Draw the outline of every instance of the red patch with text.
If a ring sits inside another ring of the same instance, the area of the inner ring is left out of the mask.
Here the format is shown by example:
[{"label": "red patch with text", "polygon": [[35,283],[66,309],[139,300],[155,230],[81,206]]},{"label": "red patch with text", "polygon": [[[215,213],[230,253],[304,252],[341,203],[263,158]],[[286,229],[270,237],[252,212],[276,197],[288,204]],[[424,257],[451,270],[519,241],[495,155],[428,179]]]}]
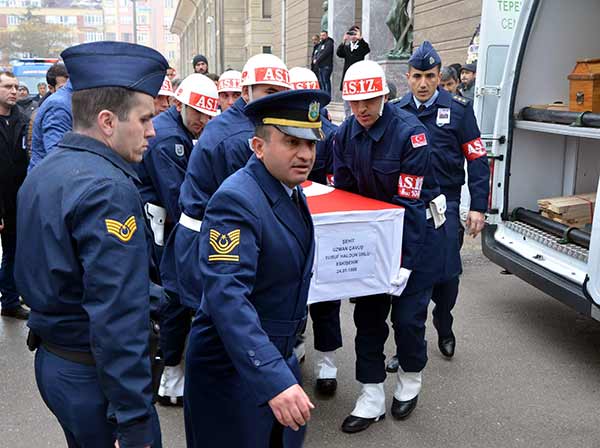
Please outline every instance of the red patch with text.
[{"label": "red patch with text", "polygon": [[302,89],[320,89],[318,81],[300,81],[298,82],[292,83],[292,85],[293,89],[297,90]]},{"label": "red patch with text", "polygon": [[471,161],[486,155],[486,150],[481,138],[477,138],[473,140],[462,144],[462,150],[464,154],[468,161]]},{"label": "red patch with text", "polygon": [[353,80],[344,81],[343,86],[343,95],[359,95],[369,93],[376,93],[383,92],[383,80],[380,76],[375,78],[372,78]]},{"label": "red patch with text", "polygon": [[424,133],[420,133],[422,134],[412,135],[411,138],[411,143],[414,149],[415,148],[416,148],[424,146],[428,144],[426,134]]},{"label": "red patch with text", "polygon": [[271,67],[261,67],[255,69],[255,83],[261,83],[278,82],[288,84],[290,83],[288,70],[283,68]]},{"label": "red patch with text", "polygon": [[398,184],[398,196],[409,199],[419,199],[421,193],[423,182],[423,176],[419,176],[407,174],[400,174]]},{"label": "red patch with text", "polygon": [[241,80],[239,79],[230,78],[226,78],[218,81],[218,87],[217,85],[218,90],[237,89],[241,88],[240,87]]},{"label": "red patch with text", "polygon": [[217,111],[218,104],[218,100],[195,92],[190,93],[189,103],[191,106],[196,107],[207,110],[213,112]]}]

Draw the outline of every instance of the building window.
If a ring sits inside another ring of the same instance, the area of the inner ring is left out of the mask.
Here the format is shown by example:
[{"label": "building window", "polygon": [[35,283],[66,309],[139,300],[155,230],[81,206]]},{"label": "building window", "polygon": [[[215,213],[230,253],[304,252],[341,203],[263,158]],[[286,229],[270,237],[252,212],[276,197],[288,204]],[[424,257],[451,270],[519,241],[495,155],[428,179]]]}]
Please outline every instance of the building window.
[{"label": "building window", "polygon": [[165,8],[171,9],[174,8],[174,0],[165,0]]},{"label": "building window", "polygon": [[272,50],[271,46],[263,46],[262,49],[262,53],[269,54],[273,53],[272,52]]},{"label": "building window", "polygon": [[146,43],[148,40],[148,33],[146,32],[137,32],[138,42],[142,43]]},{"label": "building window", "polygon": [[123,8],[127,8],[129,5],[129,0],[120,0],[120,7]]},{"label": "building window", "polygon": [[140,25],[147,25],[148,23],[148,15],[144,15],[137,15],[137,24]]},{"label": "building window", "polygon": [[84,42],[93,42],[105,40],[102,32],[86,32],[85,34],[85,38]]},{"label": "building window", "polygon": [[132,24],[132,16],[120,16],[120,23],[125,25]]},{"label": "building window", "polygon": [[101,15],[85,15],[84,18],[84,25],[87,26],[98,26],[102,25],[103,21]]},{"label": "building window", "polygon": [[8,0],[8,7],[16,7],[17,5],[17,1],[15,0]]},{"label": "building window", "polygon": [[272,16],[272,1],[270,0],[262,0],[262,17],[265,18],[269,18],[269,20]]},{"label": "building window", "polygon": [[166,40],[168,43],[172,43],[176,42],[176,35],[170,33],[166,33]]},{"label": "building window", "polygon": [[168,53],[168,60],[171,61],[175,60],[176,56],[176,51],[172,50],[169,50]]},{"label": "building window", "polygon": [[104,17],[105,24],[115,24],[116,22],[116,17],[114,16],[110,16],[108,15]]},{"label": "building window", "polygon": [[133,37],[132,33],[121,33],[121,40],[125,42],[131,42],[133,41]]},{"label": "building window", "polygon": [[21,21],[19,16],[13,15],[9,15],[8,18],[8,25],[18,25],[20,22]]}]

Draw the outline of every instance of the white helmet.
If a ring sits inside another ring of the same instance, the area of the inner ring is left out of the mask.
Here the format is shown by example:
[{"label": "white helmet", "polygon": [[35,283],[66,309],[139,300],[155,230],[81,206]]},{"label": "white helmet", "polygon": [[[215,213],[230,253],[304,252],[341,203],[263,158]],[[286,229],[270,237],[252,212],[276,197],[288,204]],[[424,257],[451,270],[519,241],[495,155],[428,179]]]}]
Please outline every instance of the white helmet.
[{"label": "white helmet", "polygon": [[287,88],[291,88],[290,83],[289,71],[283,61],[274,55],[270,54],[258,54],[250,58],[246,63],[243,69],[241,86],[250,86],[258,84],[266,84],[279,86]]},{"label": "white helmet", "polygon": [[174,93],[171,81],[168,77],[165,77],[163,81],[162,85],[158,93],[158,96],[174,96]]},{"label": "white helmet", "polygon": [[217,88],[218,93],[225,92],[241,92],[241,82],[242,76],[241,72],[234,70],[228,70],[223,73],[219,78]]},{"label": "white helmet", "polygon": [[306,89],[319,89],[320,87],[317,77],[313,71],[307,68],[303,67],[294,67],[289,70],[290,80],[291,85],[293,90]]},{"label": "white helmet", "polygon": [[212,117],[218,115],[218,111],[219,99],[215,83],[205,75],[195,73],[186,77],[179,86],[175,94],[175,98],[180,102]]},{"label": "white helmet", "polygon": [[369,60],[363,60],[355,63],[350,66],[345,74],[343,82],[342,97],[344,101],[355,101],[364,100],[386,95],[389,93],[385,75],[383,69],[377,62]]}]

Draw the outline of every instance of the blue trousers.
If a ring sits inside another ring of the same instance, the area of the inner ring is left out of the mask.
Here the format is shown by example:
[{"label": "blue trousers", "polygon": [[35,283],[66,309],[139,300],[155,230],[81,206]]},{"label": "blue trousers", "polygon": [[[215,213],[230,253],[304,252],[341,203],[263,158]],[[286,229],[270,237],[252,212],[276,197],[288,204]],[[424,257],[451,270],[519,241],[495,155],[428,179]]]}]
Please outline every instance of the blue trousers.
[{"label": "blue trousers", "polygon": [[451,312],[456,303],[459,289],[459,276],[447,281],[434,285],[432,293],[432,300],[435,304],[433,311],[433,323],[437,331],[440,338],[445,338],[453,336],[452,328],[453,318]]},{"label": "blue trousers", "polygon": [[332,66],[323,66],[318,68],[318,78],[321,90],[325,91],[331,95],[331,82]]},{"label": "blue trousers", "polygon": [[167,302],[160,312],[160,347],[164,358],[165,366],[177,366],[181,361],[185,346],[186,340],[190,330],[193,310],[181,304],[178,296],[175,292],[167,291],[168,298]]},{"label": "blue trousers", "polygon": [[[99,385],[95,366],[88,366],[63,359],[51,353],[41,347],[36,351],[35,362],[36,381],[42,398],[49,409],[57,418],[64,432],[68,448],[113,448],[116,438],[116,423],[108,420],[107,415],[108,403]],[[152,407],[153,430],[154,442],[151,448],[162,448],[159,420],[154,407]]]},{"label": "blue trousers", "polygon": [[341,303],[339,300],[316,303],[309,306],[309,311],[313,324],[314,342],[314,346],[317,351],[326,352],[333,351],[341,347],[343,343],[342,338],[340,320],[340,313]]},{"label": "blue trousers", "polygon": [[425,325],[431,289],[426,289],[398,297],[382,294],[358,298],[354,310],[354,320],[357,330],[355,339],[356,363],[356,379],[363,384],[372,383],[383,383],[386,377],[385,364],[384,345],[389,334],[389,329],[386,321],[389,314],[393,327],[399,363],[404,372],[421,372],[427,363],[427,344],[425,338]]},{"label": "blue trousers", "polygon": [[14,274],[14,266],[16,247],[16,234],[12,233],[2,232],[0,236],[2,247],[2,257],[0,269],[0,294],[1,292],[0,302],[3,309],[7,310],[16,308],[20,306],[19,295],[16,289]]}]

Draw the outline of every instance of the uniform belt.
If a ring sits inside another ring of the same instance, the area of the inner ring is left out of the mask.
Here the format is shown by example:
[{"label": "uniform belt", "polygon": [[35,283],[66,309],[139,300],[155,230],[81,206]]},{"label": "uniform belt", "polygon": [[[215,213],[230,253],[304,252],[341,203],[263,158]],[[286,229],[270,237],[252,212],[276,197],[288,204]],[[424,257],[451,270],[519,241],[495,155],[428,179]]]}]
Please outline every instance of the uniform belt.
[{"label": "uniform belt", "polygon": [[287,359],[292,355],[294,346],[297,338],[304,330],[307,318],[303,317],[302,319],[294,320],[281,320],[261,319],[261,325],[263,329],[269,336],[277,338],[289,338],[284,347],[278,347],[282,353],[283,357]]},{"label": "uniform belt", "polygon": [[66,360],[80,364],[91,366],[95,366],[95,361],[91,352],[87,352],[71,351],[63,349],[53,344],[46,342],[42,340],[40,345],[45,348],[49,352],[57,356]]},{"label": "uniform belt", "polygon": [[196,232],[200,232],[201,228],[202,221],[192,218],[182,212],[180,216],[179,223],[185,227],[191,230]]}]

